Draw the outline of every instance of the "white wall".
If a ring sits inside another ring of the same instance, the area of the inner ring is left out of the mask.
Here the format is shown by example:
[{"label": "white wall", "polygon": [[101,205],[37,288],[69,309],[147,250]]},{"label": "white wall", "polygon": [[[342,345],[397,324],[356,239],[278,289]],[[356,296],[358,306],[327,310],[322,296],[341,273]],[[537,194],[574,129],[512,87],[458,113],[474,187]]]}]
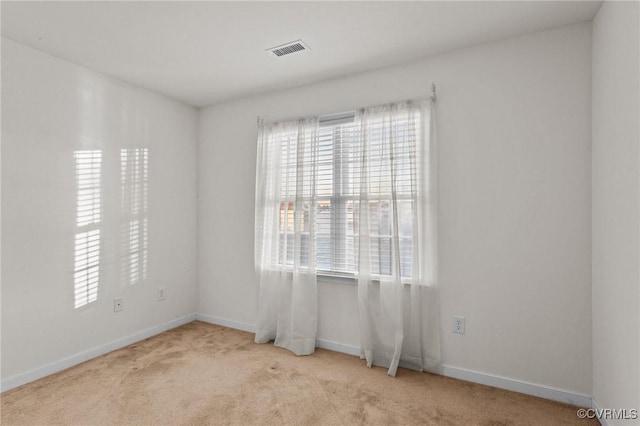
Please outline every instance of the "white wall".
[{"label": "white wall", "polygon": [[[107,77],[2,38],[2,381],[194,312],[196,283],[196,109]],[[99,300],[74,310],[74,235],[76,231],[76,192],[74,150],[102,149],[102,237]],[[119,278],[123,256],[120,209],[120,172],[119,157],[121,148],[149,148],[148,280],[131,286]],[[124,297],[124,312],[113,313],[114,297]],[[158,286],[166,289],[166,301],[155,300]]]},{"label": "white wall", "polygon": [[[591,372],[591,24],[585,23],[565,28],[448,53],[413,63],[211,106],[200,111],[198,157],[198,312],[223,319],[254,325],[256,320],[256,277],[253,270],[253,235],[256,132],[256,114],[271,120],[314,114],[324,114],[427,94],[432,81],[438,84],[438,128],[440,148],[440,241],[443,360],[445,364],[591,395]],[[319,287],[319,338],[359,347],[355,286],[342,283],[321,283]],[[455,335],[449,331],[453,314],[467,316],[466,335]]]},{"label": "white wall", "polygon": [[640,113],[639,99],[640,93],[640,45],[639,2],[612,2],[606,1],[593,21],[593,270],[593,394],[600,407],[624,409],[640,408],[640,200],[639,169]]}]

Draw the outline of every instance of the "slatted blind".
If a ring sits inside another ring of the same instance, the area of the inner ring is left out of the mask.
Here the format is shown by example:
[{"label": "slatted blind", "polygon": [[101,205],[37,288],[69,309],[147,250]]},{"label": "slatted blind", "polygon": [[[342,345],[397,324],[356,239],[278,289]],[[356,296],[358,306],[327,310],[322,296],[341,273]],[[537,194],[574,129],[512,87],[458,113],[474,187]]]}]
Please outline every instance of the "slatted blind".
[{"label": "slatted blind", "polygon": [[101,170],[102,154],[100,150],[82,150],[75,152],[77,197],[75,246],[74,253],[74,307],[78,308],[97,300],[100,274],[100,250],[101,238],[100,233],[101,209]]},{"label": "slatted blind", "polygon": [[[396,111],[392,118],[387,114],[374,115],[361,122],[345,115],[321,122],[317,143],[310,138],[300,138],[296,131],[277,135],[275,139],[281,145],[280,220],[280,251],[283,255],[278,263],[292,266],[297,259],[301,265],[307,265],[310,251],[308,233],[310,221],[314,221],[316,236],[314,250],[317,269],[327,274],[352,275],[358,270],[361,189],[365,191],[368,213],[368,226],[364,228],[368,237],[371,273],[375,275],[391,275],[392,257],[397,252],[400,258],[401,276],[410,277],[413,258],[412,241],[414,237],[414,224],[417,180],[416,149],[420,136],[420,114],[413,111],[404,113]],[[304,198],[296,204],[295,189],[299,178],[303,178]],[[295,252],[295,231],[297,225],[302,231],[299,258]]]},{"label": "slatted blind", "polygon": [[299,130],[288,128],[272,133],[269,143],[279,144],[281,151],[278,156],[279,160],[272,163],[274,167],[280,167],[278,176],[280,212],[279,217],[279,246],[274,260],[275,264],[302,267],[309,267],[309,257],[313,255],[315,247],[310,247],[310,222],[315,216],[315,205],[311,202],[315,196],[316,188],[315,174],[317,153],[315,140],[317,136],[314,128],[302,126]]},{"label": "slatted blind", "polygon": [[318,270],[336,273],[345,273],[350,274],[355,272],[357,263],[357,230],[356,213],[358,190],[354,185],[354,170],[353,163],[354,149],[358,144],[358,133],[352,117],[350,122],[339,124],[326,124],[321,126],[319,138],[318,187],[318,213],[316,217],[317,231]]},{"label": "slatted blind", "polygon": [[[395,274],[392,268],[399,267],[398,275],[402,277],[411,277],[414,258],[413,240],[417,238],[416,227],[419,177],[418,150],[421,139],[421,114],[415,109],[406,107],[405,103],[394,106],[392,112],[382,108],[369,114],[363,120],[360,137],[363,142],[358,156],[367,160],[354,165],[354,183],[359,186],[363,178],[366,182],[364,194],[366,194],[369,226],[365,230],[368,234],[371,273],[383,276]],[[394,262],[393,256],[397,256],[398,262]]]}]

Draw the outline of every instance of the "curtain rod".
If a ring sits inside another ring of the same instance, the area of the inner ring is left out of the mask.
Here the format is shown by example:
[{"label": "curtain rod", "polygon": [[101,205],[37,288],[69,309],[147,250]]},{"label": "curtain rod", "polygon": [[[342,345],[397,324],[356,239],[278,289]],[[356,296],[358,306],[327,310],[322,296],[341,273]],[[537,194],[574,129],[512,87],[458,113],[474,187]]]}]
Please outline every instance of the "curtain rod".
[{"label": "curtain rod", "polygon": [[[432,101],[436,101],[437,100],[436,91],[436,84],[432,83],[430,92],[429,97]],[[257,114],[257,125],[259,126],[262,120],[263,120],[261,116]],[[340,113],[338,114],[329,114],[325,116],[341,115],[348,114],[346,113]],[[302,118],[306,118],[304,117],[298,117],[298,119]],[[286,120],[278,120],[281,121],[288,121]]]}]

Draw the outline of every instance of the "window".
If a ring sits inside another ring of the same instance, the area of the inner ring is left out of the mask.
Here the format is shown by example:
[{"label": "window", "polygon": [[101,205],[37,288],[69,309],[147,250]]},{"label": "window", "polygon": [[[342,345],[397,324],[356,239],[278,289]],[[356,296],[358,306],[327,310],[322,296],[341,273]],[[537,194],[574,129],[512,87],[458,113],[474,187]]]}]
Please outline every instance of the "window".
[{"label": "window", "polygon": [[[315,252],[316,268],[320,274],[352,276],[358,271],[359,236],[362,227],[368,234],[371,275],[388,276],[392,274],[394,244],[398,244],[400,276],[410,278],[412,269],[416,186],[415,178],[416,146],[419,129],[416,116],[397,116],[390,122],[388,116],[368,120],[366,128],[355,123],[353,116],[340,115],[321,120],[316,142],[311,138],[301,138],[294,132],[279,135],[281,154],[279,232],[279,261],[281,266],[292,267],[296,259],[302,267],[307,265],[309,253]],[[359,224],[361,201],[368,203],[367,223]],[[315,221],[315,244],[313,252],[309,246],[310,221]],[[301,169],[313,177],[313,182],[307,182],[306,176],[297,176]],[[295,183],[301,179],[306,184],[301,193]],[[296,229],[300,230],[300,243],[295,245]],[[300,149],[300,143],[310,145]],[[299,253],[294,253],[294,247],[299,247]]]}]

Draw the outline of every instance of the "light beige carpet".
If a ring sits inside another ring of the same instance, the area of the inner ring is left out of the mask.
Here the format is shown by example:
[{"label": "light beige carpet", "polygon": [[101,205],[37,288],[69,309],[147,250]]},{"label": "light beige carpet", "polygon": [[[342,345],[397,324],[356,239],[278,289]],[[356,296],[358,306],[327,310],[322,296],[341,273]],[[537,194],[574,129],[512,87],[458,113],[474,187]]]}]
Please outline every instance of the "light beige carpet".
[{"label": "light beige carpet", "polygon": [[297,357],[285,350],[269,345],[255,345],[252,334],[200,322],[194,322],[5,393],[0,396],[2,425],[37,425],[54,424],[77,425],[194,425],[217,424],[306,425],[396,424],[447,425],[598,425],[597,421],[579,420],[576,415],[576,407],[435,375],[400,369],[396,378],[388,377],[384,368],[367,368],[359,358],[320,349],[313,356]]}]

